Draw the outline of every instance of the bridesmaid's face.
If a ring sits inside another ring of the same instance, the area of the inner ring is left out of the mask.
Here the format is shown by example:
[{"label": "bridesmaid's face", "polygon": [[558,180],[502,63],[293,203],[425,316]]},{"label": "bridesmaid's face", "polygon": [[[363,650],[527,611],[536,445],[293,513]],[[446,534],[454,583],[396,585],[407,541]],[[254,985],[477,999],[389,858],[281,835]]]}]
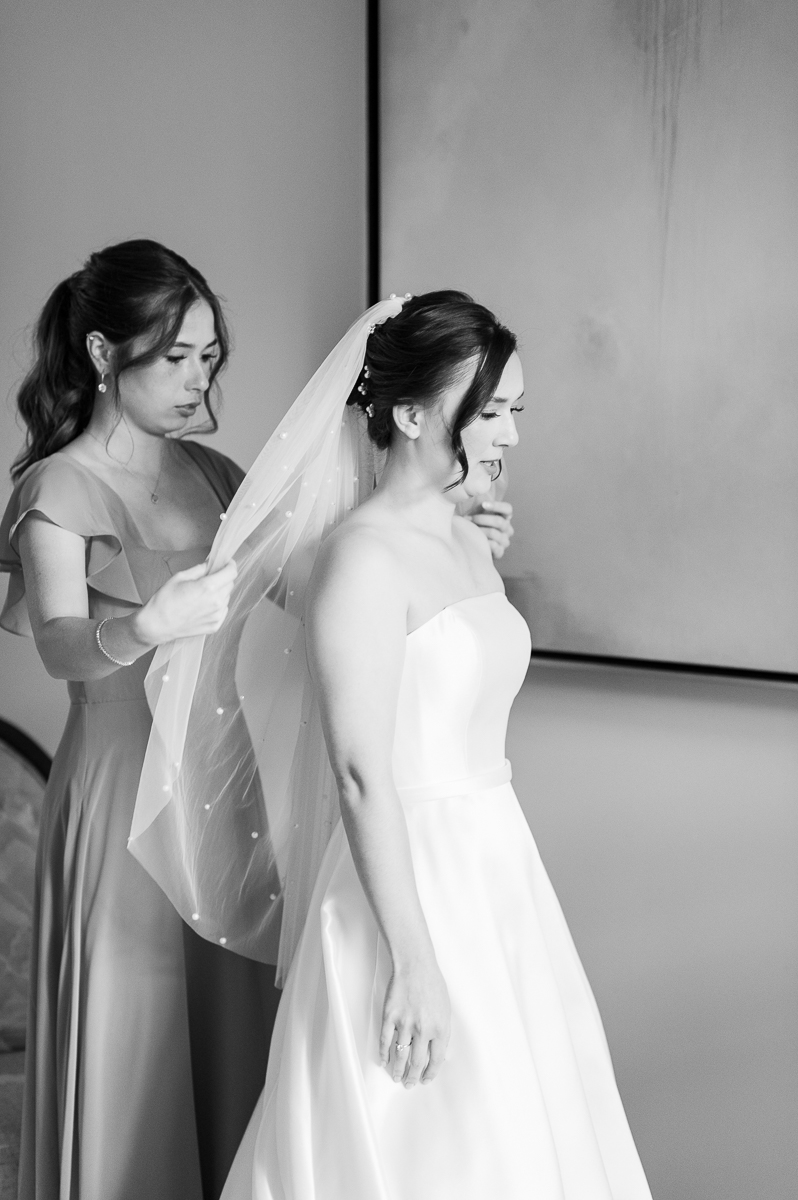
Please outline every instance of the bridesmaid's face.
[{"label": "bridesmaid's face", "polygon": [[122,372],[118,381],[120,403],[126,419],[147,433],[161,435],[181,431],[203,402],[218,349],[213,313],[206,301],[199,301],[187,311],[174,344],[165,355],[148,365]]},{"label": "bridesmaid's face", "polygon": [[[524,408],[519,403],[524,391],[523,371],[518,354],[514,352],[507,362],[493,397],[472,422],[461,431],[461,438],[468,462],[468,472],[462,483],[447,494],[457,502],[483,495],[490,491],[493,480],[497,476],[504,451],[518,443],[518,436],[514,414]],[[448,396],[443,403],[443,416],[450,428],[459,406]],[[460,475],[459,463],[455,463],[454,479]],[[451,407],[451,412],[446,411],[447,402]]]}]

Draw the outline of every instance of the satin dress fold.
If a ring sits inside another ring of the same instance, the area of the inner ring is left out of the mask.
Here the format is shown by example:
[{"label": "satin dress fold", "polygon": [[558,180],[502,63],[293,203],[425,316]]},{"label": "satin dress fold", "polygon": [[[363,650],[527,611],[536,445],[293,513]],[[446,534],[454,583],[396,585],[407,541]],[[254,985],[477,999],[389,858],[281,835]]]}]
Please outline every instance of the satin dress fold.
[{"label": "satin dress fold", "polygon": [[225,1186],[224,1200],[650,1200],[650,1193],[621,1103],[598,1010],[550,882],[512,787],[504,740],[510,708],[526,672],[531,644],[524,620],[499,592],[454,603],[408,636],[393,752],[393,774],[407,822],[417,889],[451,1001],[452,1025],[446,1063],[434,1082],[407,1090],[393,1082],[379,1062],[378,1041],[391,962],[356,872],[343,825],[338,823],[326,853],[277,1017],[265,1087]]}]

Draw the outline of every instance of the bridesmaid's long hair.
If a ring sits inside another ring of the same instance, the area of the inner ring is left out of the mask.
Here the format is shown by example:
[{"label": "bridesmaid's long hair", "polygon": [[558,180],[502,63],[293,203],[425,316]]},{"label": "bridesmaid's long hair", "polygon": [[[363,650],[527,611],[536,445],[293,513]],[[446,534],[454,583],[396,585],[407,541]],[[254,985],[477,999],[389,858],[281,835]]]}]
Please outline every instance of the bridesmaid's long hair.
[{"label": "bridesmaid's long hair", "polygon": [[452,450],[463,472],[451,487],[464,480],[469,465],[460,434],[493,398],[508,360],[517,347],[517,337],[486,308],[463,292],[448,290],[427,293],[407,299],[398,315],[375,327],[368,339],[363,372],[347,403],[359,405],[368,415],[368,435],[379,450],[391,445],[394,430],[393,407],[405,403],[433,404],[455,383],[468,362],[478,360],[475,374],[461,402],[450,431]]},{"label": "bridesmaid's long hair", "polygon": [[172,346],[188,309],[201,299],[211,306],[219,348],[204,398],[209,420],[201,431],[214,431],[218,426],[211,399],[217,390],[216,380],[229,355],[230,337],[219,300],[200,273],[182,257],[153,240],[140,239],[124,242],[93,253],[81,269],[60,283],[47,300],[34,328],[34,363],[19,389],[16,403],[27,428],[26,444],[12,467],[12,479],[17,480],[29,466],[68,444],[85,429],[92,415],[97,377],[86,346],[86,335],[97,330],[114,346],[113,371],[110,380],[116,397],[116,383],[122,371],[152,363]]}]

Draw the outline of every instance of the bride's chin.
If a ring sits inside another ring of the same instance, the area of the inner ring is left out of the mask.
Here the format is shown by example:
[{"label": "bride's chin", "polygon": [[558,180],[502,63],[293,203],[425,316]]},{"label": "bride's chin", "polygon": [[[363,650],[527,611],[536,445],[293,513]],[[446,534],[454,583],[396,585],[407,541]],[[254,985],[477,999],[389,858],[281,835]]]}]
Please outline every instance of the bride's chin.
[{"label": "bride's chin", "polygon": [[493,478],[484,463],[478,461],[470,464],[466,476],[462,479],[462,470],[458,462],[455,472],[443,483],[443,489],[446,497],[456,504],[467,502],[490,492],[493,482]]},{"label": "bride's chin", "polygon": [[470,496],[483,495],[491,490],[495,478],[484,462],[480,461],[469,466],[469,471],[462,485],[467,489]]}]

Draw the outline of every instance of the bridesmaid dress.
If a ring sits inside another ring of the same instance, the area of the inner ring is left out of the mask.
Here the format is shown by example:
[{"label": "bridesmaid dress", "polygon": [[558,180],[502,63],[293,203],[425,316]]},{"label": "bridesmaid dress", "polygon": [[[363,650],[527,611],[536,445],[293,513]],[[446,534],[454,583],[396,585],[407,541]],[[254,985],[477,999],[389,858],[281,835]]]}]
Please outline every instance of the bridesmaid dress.
[{"label": "bridesmaid dress", "polygon": [[598,1011],[565,922],[512,787],[503,747],[509,710],[526,672],[530,647],[527,626],[500,592],[453,603],[409,635],[399,699],[393,761],[394,780],[405,812],[420,899],[451,1000],[452,1028],[446,1063],[434,1082],[407,1090],[393,1082],[378,1061],[378,1039],[390,966],[388,953],[364,895],[340,821],[329,844],[277,1017],[265,1087],[225,1187],[224,1200],[650,1200],[650,1193],[621,1104]]},{"label": "bridesmaid dress", "polygon": [[[164,895],[126,848],[151,719],[143,686],[151,654],[101,679],[69,683],[70,710],[45,795],[38,852],[19,1192],[20,1200],[204,1200],[217,1197],[261,1086],[268,1052],[268,1008],[273,1005],[270,970],[206,943],[185,926]],[[32,466],[17,484],[0,528],[0,567],[12,574],[1,624],[13,632],[30,634],[16,537],[21,522],[31,513],[84,537],[90,617],[123,615],[143,603],[174,573],[205,559],[210,546],[195,546],[178,552],[146,546],[120,496],[89,469],[60,452]],[[243,476],[230,460],[199,443],[179,443],[224,510]]]}]

